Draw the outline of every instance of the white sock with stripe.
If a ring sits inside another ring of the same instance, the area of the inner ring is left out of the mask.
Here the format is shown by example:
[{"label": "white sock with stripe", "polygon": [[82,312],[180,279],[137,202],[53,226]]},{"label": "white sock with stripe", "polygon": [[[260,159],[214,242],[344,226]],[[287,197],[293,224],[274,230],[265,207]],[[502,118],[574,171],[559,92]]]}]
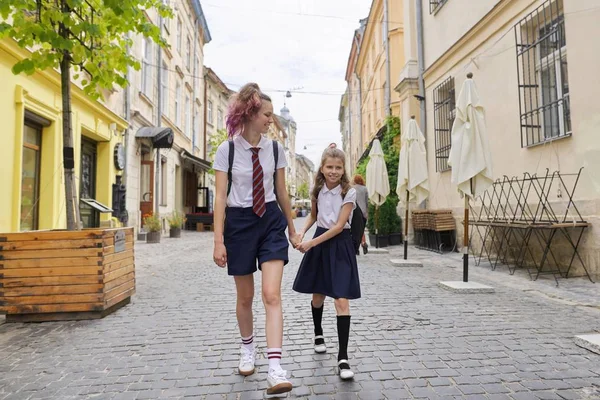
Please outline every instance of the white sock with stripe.
[{"label": "white sock with stripe", "polygon": [[255,345],[254,344],[253,339],[253,335],[248,336],[250,337],[242,337],[242,346],[248,350],[250,351],[254,350]]},{"label": "white sock with stripe", "polygon": [[281,369],[280,363],[281,359],[282,349],[280,348],[268,348],[267,350],[267,354],[269,365],[269,370],[273,370],[277,371]]}]

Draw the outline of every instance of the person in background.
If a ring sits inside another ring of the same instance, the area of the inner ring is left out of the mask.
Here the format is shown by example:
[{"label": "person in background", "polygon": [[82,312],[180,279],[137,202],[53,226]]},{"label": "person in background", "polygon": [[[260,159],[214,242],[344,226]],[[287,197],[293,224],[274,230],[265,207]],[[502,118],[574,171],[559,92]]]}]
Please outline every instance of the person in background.
[{"label": "person in background", "polygon": [[364,233],[368,216],[368,191],[365,185],[365,180],[361,175],[357,174],[353,179],[354,187],[357,194],[356,203],[357,207],[353,215],[351,226],[352,236],[356,254],[359,255],[359,251],[361,244],[363,249],[363,254],[368,254],[368,246],[366,242],[366,238]]}]

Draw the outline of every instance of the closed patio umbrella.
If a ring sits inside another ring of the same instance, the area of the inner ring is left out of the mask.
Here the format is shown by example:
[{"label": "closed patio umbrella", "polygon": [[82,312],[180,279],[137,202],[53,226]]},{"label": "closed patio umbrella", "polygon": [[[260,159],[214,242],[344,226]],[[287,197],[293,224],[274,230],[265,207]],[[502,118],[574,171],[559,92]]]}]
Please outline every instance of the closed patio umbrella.
[{"label": "closed patio umbrella", "polygon": [[405,206],[404,257],[405,261],[407,258],[408,240],[407,242],[408,232],[409,203],[414,200],[417,205],[423,202],[429,195],[429,191],[425,141],[424,136],[420,130],[414,116],[412,116],[405,131],[401,137],[401,148],[399,158],[398,179],[396,192]]},{"label": "closed patio umbrella", "polygon": [[[369,161],[366,168],[366,184],[370,201],[376,206],[375,216],[376,236],[378,233],[378,209],[385,201],[390,191],[387,169],[381,145],[379,139],[374,139],[369,155]],[[374,246],[378,247],[377,242]]]},{"label": "closed patio umbrella", "polygon": [[451,182],[457,186],[458,190],[464,197],[464,239],[463,262],[463,281],[468,283],[469,207],[469,197],[476,197],[482,194],[493,183],[492,174],[492,163],[486,131],[485,115],[484,108],[481,104],[471,72],[469,73],[461,89],[456,105],[456,115],[451,134],[451,146],[448,163],[452,168]]}]

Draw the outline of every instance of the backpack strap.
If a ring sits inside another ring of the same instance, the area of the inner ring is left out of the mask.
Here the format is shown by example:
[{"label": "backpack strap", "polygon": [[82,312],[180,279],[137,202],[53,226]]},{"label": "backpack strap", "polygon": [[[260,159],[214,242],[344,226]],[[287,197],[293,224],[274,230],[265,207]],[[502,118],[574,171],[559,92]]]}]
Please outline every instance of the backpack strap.
[{"label": "backpack strap", "polygon": [[232,172],[234,157],[234,145],[233,140],[229,140],[229,155],[228,160],[229,158],[228,173],[228,179],[227,196],[229,196],[230,190],[231,192],[232,180]]},{"label": "backpack strap", "polygon": [[278,144],[276,140],[272,140],[273,144],[274,165],[273,186],[273,190],[276,197],[277,197],[276,186],[277,169],[279,153],[278,155]]}]

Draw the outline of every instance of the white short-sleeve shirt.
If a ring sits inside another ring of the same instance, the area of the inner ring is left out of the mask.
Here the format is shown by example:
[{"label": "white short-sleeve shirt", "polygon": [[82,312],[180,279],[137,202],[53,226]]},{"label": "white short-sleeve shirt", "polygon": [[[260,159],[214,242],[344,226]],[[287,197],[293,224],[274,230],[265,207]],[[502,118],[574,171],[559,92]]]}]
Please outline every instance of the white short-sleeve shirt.
[{"label": "white short-sleeve shirt", "polygon": [[[227,200],[227,206],[232,207],[252,207],[252,185],[253,179],[252,148],[253,146],[240,135],[233,138],[234,146],[234,156],[232,172],[232,180],[231,191]],[[263,136],[256,147],[260,148],[259,155],[259,160],[263,170],[264,180],[265,202],[275,201],[273,176],[275,169],[275,163],[273,151],[273,144],[271,140]],[[228,172],[229,164],[229,144],[226,140],[218,147],[213,165],[213,168],[218,171]],[[287,162],[283,146],[278,141],[278,162],[277,169],[286,168]]]},{"label": "white short-sleeve shirt", "polygon": [[[337,223],[340,212],[344,204],[349,203],[353,204],[352,210],[354,210],[356,206],[356,191],[353,187],[349,189],[344,198],[342,198],[342,187],[339,185],[330,190],[325,184],[319,193],[317,201],[317,226],[326,229],[330,229]],[[353,211],[350,214],[349,219],[344,226],[344,229],[349,229]]]}]

